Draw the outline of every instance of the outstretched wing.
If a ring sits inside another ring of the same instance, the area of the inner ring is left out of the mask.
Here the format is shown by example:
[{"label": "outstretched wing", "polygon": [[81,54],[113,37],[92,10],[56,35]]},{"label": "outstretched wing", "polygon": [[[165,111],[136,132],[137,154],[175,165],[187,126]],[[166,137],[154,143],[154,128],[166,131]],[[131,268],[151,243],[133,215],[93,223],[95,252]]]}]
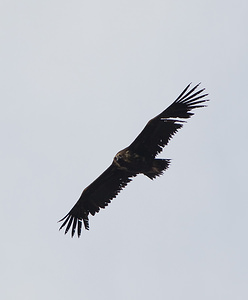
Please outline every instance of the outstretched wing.
[{"label": "outstretched wing", "polygon": [[164,146],[168,144],[169,141],[173,136],[183,125],[183,120],[191,117],[195,113],[191,112],[192,109],[204,107],[203,103],[209,100],[203,99],[208,95],[203,93],[204,89],[197,90],[199,83],[189,91],[190,83],[172,104],[166,109],[161,113],[154,118],[150,120],[142,131],[132,143],[129,147],[129,149],[138,154],[143,156],[150,157],[155,157],[158,153],[162,151]]},{"label": "outstretched wing", "polygon": [[112,199],[116,197],[119,192],[129,183],[136,174],[128,172],[124,170],[119,169],[112,163],[109,168],[104,171],[98,178],[87,187],[85,188],[77,202],[67,215],[62,219],[58,222],[64,221],[60,228],[60,229],[67,225],[65,231],[65,235],[72,226],[71,236],[73,237],[77,228],[78,237],[81,235],[82,219],[84,223],[85,229],[89,230],[89,221],[88,216],[90,212],[91,215],[95,215],[95,213],[99,212],[100,208],[104,208],[110,203]]}]

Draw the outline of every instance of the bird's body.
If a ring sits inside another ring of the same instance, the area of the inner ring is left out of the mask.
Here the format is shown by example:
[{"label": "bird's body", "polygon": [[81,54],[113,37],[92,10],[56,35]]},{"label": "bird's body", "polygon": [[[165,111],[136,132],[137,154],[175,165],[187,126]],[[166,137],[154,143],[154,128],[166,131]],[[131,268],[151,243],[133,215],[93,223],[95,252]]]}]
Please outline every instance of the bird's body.
[{"label": "bird's body", "polygon": [[64,221],[61,226],[60,229],[66,225],[65,234],[72,226],[72,236],[74,236],[76,229],[79,237],[81,233],[82,221],[84,222],[85,229],[89,229],[89,225],[88,214],[95,215],[101,208],[105,208],[130,181],[138,174],[143,174],[151,179],[161,175],[169,167],[170,159],[157,159],[156,155],[162,151],[164,147],[178,130],[182,127],[183,119],[190,118],[193,114],[191,111],[192,109],[204,107],[203,103],[208,100],[202,99],[208,94],[202,94],[204,89],[196,91],[198,85],[188,91],[190,86],[189,84],[178,97],[170,106],[157,116],[149,121],[142,131],[130,145],[116,154],[111,165],[94,181],[87,187],[83,191],[78,201],[67,215],[59,221]]},{"label": "bird's body", "polygon": [[135,177],[136,175],[137,174],[142,173],[152,179],[162,174],[162,173],[169,165],[169,161],[171,160],[165,159],[156,159],[151,156],[149,157],[144,156],[132,151],[129,147],[126,148],[118,152],[114,158],[113,163],[116,167],[127,172],[133,173]]}]

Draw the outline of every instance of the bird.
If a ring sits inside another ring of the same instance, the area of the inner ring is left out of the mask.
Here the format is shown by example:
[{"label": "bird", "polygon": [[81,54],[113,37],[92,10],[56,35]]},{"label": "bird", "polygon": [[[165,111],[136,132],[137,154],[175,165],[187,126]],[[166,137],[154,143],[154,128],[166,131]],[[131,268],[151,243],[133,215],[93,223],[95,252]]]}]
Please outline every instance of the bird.
[{"label": "bird", "polygon": [[170,164],[170,159],[155,158],[163,149],[177,132],[182,127],[186,120],[194,115],[192,110],[198,108],[207,107],[206,102],[210,100],[205,98],[208,94],[204,92],[206,88],[198,89],[200,83],[192,87],[190,82],[186,87],[171,105],[155,117],[151,119],[140,133],[130,145],[116,154],[110,166],[96,179],[88,186],[83,191],[79,199],[66,216],[57,222],[63,222],[59,229],[60,230],[65,226],[65,235],[71,229],[71,237],[73,237],[76,231],[79,238],[82,230],[82,221],[86,230],[89,230],[89,213],[93,216],[108,205],[120,192],[130,182],[139,174],[143,174],[152,180],[163,174]]}]

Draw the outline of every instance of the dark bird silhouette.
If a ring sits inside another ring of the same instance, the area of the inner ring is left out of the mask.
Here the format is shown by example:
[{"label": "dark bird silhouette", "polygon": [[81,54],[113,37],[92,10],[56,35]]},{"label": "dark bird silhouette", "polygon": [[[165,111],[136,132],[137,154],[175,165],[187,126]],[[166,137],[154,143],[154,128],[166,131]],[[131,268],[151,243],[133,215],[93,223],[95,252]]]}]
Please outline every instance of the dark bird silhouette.
[{"label": "dark bird silhouette", "polygon": [[73,237],[77,229],[78,238],[81,234],[82,222],[83,221],[85,229],[89,230],[89,214],[94,215],[100,211],[100,208],[105,208],[130,181],[138,174],[143,174],[151,179],[153,179],[163,174],[170,164],[170,159],[159,159],[155,158],[157,154],[161,152],[173,136],[183,125],[184,119],[190,118],[194,113],[190,111],[196,108],[205,107],[206,97],[208,95],[203,93],[204,89],[197,90],[199,84],[190,89],[190,83],[172,104],[161,113],[154,118],[150,120],[134,141],[126,148],[117,153],[113,160],[112,164],[94,181],[89,186],[85,188],[77,202],[67,215],[58,222],[64,221],[61,226],[60,229],[66,226],[65,233],[72,227],[71,236]]}]

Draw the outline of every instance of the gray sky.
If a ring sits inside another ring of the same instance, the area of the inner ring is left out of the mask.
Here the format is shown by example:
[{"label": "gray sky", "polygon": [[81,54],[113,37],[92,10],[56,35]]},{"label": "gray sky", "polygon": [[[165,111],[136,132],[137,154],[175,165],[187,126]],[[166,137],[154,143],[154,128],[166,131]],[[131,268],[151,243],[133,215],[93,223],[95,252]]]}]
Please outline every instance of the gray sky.
[{"label": "gray sky", "polygon": [[[0,199],[1,245],[1,280],[3,284],[1,294],[5,300],[14,299],[72,299],[105,300],[168,299],[173,300],[248,299],[248,253],[247,230],[248,226],[247,183],[247,70],[248,36],[247,1],[192,1],[137,1],[32,1],[1,1],[0,93],[1,179]],[[210,95],[209,108],[198,110],[160,156],[173,159],[171,166],[164,176],[152,181],[142,175],[137,178],[104,210],[90,220],[90,231],[82,233],[82,237],[73,239],[59,231],[57,221],[71,209],[85,187],[108,167],[117,152],[131,143],[147,122],[171,103],[189,82],[201,83]]]}]

